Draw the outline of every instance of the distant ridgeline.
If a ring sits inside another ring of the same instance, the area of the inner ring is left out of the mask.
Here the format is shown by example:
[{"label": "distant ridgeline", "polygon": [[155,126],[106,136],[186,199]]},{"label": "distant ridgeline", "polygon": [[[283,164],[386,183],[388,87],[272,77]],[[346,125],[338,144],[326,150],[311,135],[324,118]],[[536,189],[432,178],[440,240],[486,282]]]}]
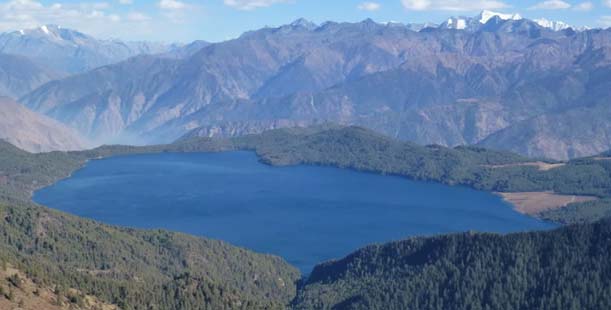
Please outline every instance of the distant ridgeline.
[{"label": "distant ridgeline", "polygon": [[[611,214],[611,161],[605,159],[606,155],[574,160],[547,170],[526,164],[533,161],[513,154],[468,147],[450,148],[418,145],[397,141],[357,127],[322,126],[313,128],[273,130],[262,134],[226,139],[199,138],[179,141],[170,145],[142,147],[109,146],[82,152],[31,154],[0,142],[0,260],[22,271],[35,282],[56,288],[58,295],[70,293],[72,288],[124,309],[241,309],[291,307],[299,309],[393,309],[416,308],[439,309],[491,309],[544,308],[605,309],[611,307],[611,265],[607,262],[611,247],[611,222],[603,219]],[[365,248],[340,261],[325,263],[317,267],[301,288],[296,285],[300,278],[298,271],[280,258],[257,254],[220,242],[162,231],[149,231],[112,227],[31,204],[31,192],[67,176],[90,159],[131,153],[254,150],[265,163],[276,165],[311,164],[334,166],[467,186],[487,191],[504,192],[551,191],[562,194],[597,196],[597,200],[543,213],[541,217],[564,223],[581,223],[554,231],[515,234],[506,236],[472,233],[409,240]],[[7,287],[0,281],[2,291],[23,289],[9,283]],[[80,298],[66,298],[78,309]]]}]

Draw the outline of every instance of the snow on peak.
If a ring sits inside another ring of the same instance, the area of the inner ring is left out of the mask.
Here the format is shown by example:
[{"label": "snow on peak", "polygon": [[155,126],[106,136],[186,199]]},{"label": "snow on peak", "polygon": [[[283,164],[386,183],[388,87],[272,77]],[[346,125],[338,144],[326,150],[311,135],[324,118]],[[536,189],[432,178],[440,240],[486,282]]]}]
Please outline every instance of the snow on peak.
[{"label": "snow on peak", "polygon": [[487,23],[491,18],[497,17],[503,20],[520,20],[523,18],[518,14],[507,14],[484,10],[478,15],[474,17],[452,17],[447,20],[442,26],[442,27],[446,28],[462,30],[464,29],[474,31],[480,28],[480,26]]},{"label": "snow on peak", "polygon": [[520,14],[507,14],[495,12],[487,10],[485,10],[480,13],[479,17],[479,21],[481,24],[485,24],[491,19],[495,17],[498,17],[503,20],[521,20],[522,18]]},{"label": "snow on peak", "polygon": [[290,26],[295,27],[312,28],[316,28],[317,26],[316,24],[310,21],[303,18],[300,18],[291,23]]},{"label": "snow on peak", "polygon": [[540,18],[542,19],[535,19],[534,21],[539,25],[545,28],[547,28],[551,29],[555,31],[560,31],[565,29],[572,28],[570,25],[564,22],[560,21],[551,21],[544,18]]},{"label": "snow on peak", "polygon": [[50,32],[47,26],[45,25],[44,25],[39,28],[46,34],[50,34]]},{"label": "snow on peak", "polygon": [[448,27],[455,29],[461,30],[467,28],[467,22],[465,19],[459,18],[449,18],[447,22]]}]

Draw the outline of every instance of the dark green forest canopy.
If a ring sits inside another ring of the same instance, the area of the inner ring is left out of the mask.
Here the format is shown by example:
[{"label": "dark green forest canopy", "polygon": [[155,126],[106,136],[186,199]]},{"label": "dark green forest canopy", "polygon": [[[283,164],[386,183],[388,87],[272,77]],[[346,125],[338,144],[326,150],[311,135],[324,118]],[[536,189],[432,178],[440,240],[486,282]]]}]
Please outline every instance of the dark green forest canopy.
[{"label": "dark green forest canopy", "polygon": [[611,220],[606,219],[596,223],[576,225],[549,232],[522,233],[503,236],[491,234],[466,233],[429,238],[417,238],[364,248],[343,259],[322,264],[316,267],[305,285],[299,292],[294,304],[294,309],[611,309],[611,264],[608,257],[611,252]]}]

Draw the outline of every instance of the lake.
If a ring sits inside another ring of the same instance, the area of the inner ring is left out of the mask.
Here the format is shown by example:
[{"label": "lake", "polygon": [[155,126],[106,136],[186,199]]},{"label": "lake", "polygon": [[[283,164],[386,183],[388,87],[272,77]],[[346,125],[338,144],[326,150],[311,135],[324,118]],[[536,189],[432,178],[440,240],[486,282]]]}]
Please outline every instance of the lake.
[{"label": "lake", "polygon": [[552,229],[554,225],[517,213],[497,195],[462,187],[453,187],[434,183],[410,181],[404,178],[364,173],[340,168],[310,166],[274,167],[260,163],[253,152],[229,152],[225,153],[168,153],[124,156],[92,161],[69,178],[36,192],[34,198],[35,202],[66,212],[110,224],[140,228],[162,228],[221,240],[259,252],[280,255],[307,275],[316,263],[343,256],[365,245],[401,239],[413,236],[423,236],[472,230],[486,232],[510,232]]}]

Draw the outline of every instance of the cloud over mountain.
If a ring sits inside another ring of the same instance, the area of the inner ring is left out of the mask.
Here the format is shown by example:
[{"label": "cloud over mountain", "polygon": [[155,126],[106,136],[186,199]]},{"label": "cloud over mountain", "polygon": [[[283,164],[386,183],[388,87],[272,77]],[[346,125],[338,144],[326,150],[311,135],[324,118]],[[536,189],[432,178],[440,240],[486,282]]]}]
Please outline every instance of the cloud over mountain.
[{"label": "cloud over mountain", "polygon": [[402,0],[402,4],[406,9],[419,11],[432,10],[455,11],[466,11],[489,10],[501,9],[510,7],[510,5],[502,1],[490,0],[477,0],[473,1],[469,0]]}]

